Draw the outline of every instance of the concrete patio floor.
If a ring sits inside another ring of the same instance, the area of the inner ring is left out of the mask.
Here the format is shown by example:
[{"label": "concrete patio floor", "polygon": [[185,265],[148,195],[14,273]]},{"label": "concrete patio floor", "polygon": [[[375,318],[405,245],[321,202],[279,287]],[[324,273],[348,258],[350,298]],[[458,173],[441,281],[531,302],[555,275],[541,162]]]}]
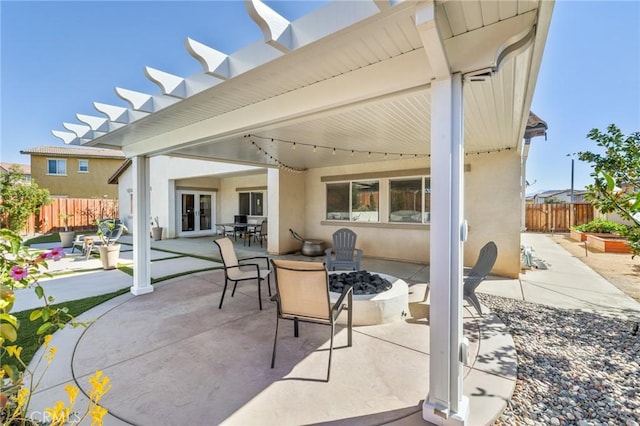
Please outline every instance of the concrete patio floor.
[{"label": "concrete patio floor", "polygon": [[[79,319],[93,321],[87,329],[67,329],[55,335],[52,343],[58,347],[58,354],[39,391],[33,396],[32,407],[49,406],[64,394],[63,387],[73,381],[88,393],[88,377],[99,369],[111,378],[112,388],[101,402],[109,411],[104,425],[164,425],[197,424],[264,425],[337,424],[346,425],[377,424],[422,425],[422,404],[429,389],[429,319],[417,317],[384,325],[355,327],[353,346],[346,348],[346,330],[337,328],[330,382],[325,383],[330,327],[302,323],[299,339],[294,338],[292,322],[280,322],[276,369],[269,368],[275,323],[275,306],[263,288],[264,311],[258,311],[256,283],[241,283],[233,299],[228,292],[222,310],[217,308],[224,281],[223,271],[215,270],[178,277],[154,285],[154,292],[142,296],[122,295],[82,315]],[[490,424],[502,412],[514,389],[517,365],[513,341],[503,324],[490,312],[480,319],[466,309],[464,321],[465,335],[471,342],[471,363],[465,368],[464,391],[470,398],[470,425]],[[428,281],[428,266],[365,258],[363,268],[396,276],[411,284]],[[154,241],[154,249],[210,256],[216,256],[211,238]],[[239,256],[259,253],[259,247],[245,248],[238,244]],[[169,261],[159,256],[153,264]]]}]

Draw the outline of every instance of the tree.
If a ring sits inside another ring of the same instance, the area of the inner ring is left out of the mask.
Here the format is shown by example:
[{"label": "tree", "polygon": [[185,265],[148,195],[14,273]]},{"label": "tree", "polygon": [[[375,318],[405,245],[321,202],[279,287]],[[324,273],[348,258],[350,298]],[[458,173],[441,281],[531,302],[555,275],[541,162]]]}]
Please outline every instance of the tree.
[{"label": "tree", "polygon": [[599,154],[588,151],[578,153],[580,161],[592,163],[593,169],[591,175],[594,179],[594,183],[587,186],[588,193],[587,198],[601,211],[605,213],[615,212],[632,223],[628,237],[634,256],[640,254],[640,132],[634,132],[626,137],[614,123],[607,127],[606,134],[594,128],[587,134],[588,138],[596,142],[597,146],[604,148],[604,153]]},{"label": "tree", "polygon": [[40,187],[34,182],[28,182],[18,166],[14,165],[10,168],[8,173],[2,175],[0,179],[0,216],[6,217],[6,227],[15,232],[19,232],[25,227],[28,217],[32,214],[37,214],[42,206],[51,203],[49,191]]}]

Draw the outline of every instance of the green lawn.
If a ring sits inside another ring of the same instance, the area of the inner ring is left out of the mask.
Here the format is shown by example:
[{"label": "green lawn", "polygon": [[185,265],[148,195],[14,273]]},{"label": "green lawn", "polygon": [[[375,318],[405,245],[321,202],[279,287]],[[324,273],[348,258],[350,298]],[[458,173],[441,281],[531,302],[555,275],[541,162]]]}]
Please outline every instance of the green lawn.
[{"label": "green lawn", "polygon": [[23,242],[23,245],[29,247],[33,244],[49,243],[56,242],[60,242],[59,234],[57,233],[50,233],[52,234],[47,234],[32,238]]}]

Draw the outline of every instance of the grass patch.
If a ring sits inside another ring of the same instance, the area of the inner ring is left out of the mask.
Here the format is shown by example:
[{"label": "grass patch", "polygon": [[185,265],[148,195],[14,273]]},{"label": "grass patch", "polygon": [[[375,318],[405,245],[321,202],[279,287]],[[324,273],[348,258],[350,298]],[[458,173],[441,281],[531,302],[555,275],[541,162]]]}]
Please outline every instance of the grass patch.
[{"label": "grass patch", "polygon": [[23,245],[29,247],[33,244],[53,243],[56,242],[60,243],[59,233],[50,233],[52,234],[47,234],[32,238],[23,242]]},{"label": "grass patch", "polygon": [[[34,309],[14,313],[15,317],[20,321],[20,326],[17,340],[14,344],[23,347],[21,355],[24,362],[28,365],[31,360],[43,341],[43,336],[37,336],[36,332],[42,323],[42,320],[30,321],[29,317]],[[106,294],[73,301],[66,302],[52,305],[55,307],[67,307],[71,316],[76,317],[96,306],[122,294],[128,293],[129,289],[127,288],[118,291]]]}]

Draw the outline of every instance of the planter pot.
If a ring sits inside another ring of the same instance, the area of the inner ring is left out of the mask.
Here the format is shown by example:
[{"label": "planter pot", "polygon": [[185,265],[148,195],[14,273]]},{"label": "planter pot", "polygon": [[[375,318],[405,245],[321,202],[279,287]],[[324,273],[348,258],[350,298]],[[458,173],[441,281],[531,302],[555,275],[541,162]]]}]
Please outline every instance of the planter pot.
[{"label": "planter pot", "polygon": [[75,232],[73,231],[61,231],[60,233],[59,231],[59,236],[62,246],[62,247],[67,248],[72,247],[75,234]]},{"label": "planter pot", "polygon": [[157,241],[162,239],[163,228],[161,227],[154,227],[151,229],[152,233],[152,237],[154,241]]},{"label": "planter pot", "polygon": [[118,263],[120,250],[120,244],[112,244],[114,245],[102,246],[98,247],[99,252],[101,261],[104,269],[106,270],[111,269],[115,269]]}]

